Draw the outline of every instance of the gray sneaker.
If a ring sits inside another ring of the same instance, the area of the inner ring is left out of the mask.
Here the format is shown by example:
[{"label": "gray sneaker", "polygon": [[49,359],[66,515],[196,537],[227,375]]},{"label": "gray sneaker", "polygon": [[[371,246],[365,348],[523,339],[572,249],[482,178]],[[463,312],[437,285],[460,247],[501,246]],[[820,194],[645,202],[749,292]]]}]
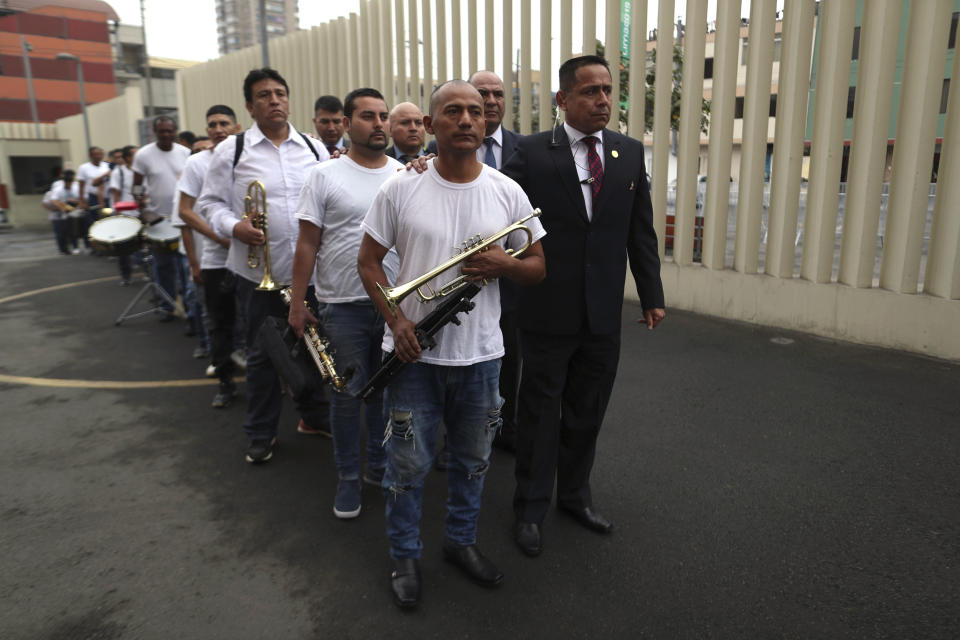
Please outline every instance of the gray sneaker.
[{"label": "gray sneaker", "polygon": [[224,408],[228,407],[236,396],[236,385],[231,381],[229,382],[221,382],[217,392],[212,402],[212,407],[217,408]]},{"label": "gray sneaker", "polygon": [[277,437],[269,439],[263,439],[251,440],[250,444],[246,452],[245,457],[246,461],[255,464],[267,462],[272,458],[273,452],[277,444]]},{"label": "gray sneaker", "polygon": [[361,508],[361,483],[359,479],[341,479],[338,484],[333,511],[336,517],[342,519],[350,519],[355,518],[360,514]]}]

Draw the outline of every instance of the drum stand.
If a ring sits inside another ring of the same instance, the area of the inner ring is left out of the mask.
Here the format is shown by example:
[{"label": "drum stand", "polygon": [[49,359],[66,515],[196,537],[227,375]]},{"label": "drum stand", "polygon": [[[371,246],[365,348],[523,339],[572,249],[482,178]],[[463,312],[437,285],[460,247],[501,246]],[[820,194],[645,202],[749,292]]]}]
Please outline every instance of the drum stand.
[{"label": "drum stand", "polygon": [[[178,303],[170,297],[168,293],[154,281],[152,252],[148,248],[143,255],[143,266],[148,281],[137,293],[121,314],[115,321],[115,326],[118,326],[127,319],[132,319],[163,311],[161,302],[166,301],[174,310],[182,315],[186,315]],[[130,312],[148,292],[152,294],[150,301],[153,306],[147,310],[136,312]]]}]

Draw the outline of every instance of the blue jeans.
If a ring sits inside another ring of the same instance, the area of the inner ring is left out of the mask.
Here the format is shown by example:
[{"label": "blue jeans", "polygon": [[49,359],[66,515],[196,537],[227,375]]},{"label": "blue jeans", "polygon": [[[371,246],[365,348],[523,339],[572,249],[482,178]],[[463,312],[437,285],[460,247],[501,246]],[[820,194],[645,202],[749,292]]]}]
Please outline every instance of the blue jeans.
[{"label": "blue jeans", "polygon": [[[154,281],[169,295],[171,299],[176,300],[177,296],[177,265],[181,254],[173,252],[157,251],[153,251],[153,273]],[[173,312],[173,308],[166,300],[162,300],[159,306],[166,312]]]},{"label": "blue jeans", "polygon": [[[242,277],[237,277],[237,294],[246,308],[248,353],[246,376],[247,398],[248,402],[244,430],[250,440],[270,439],[277,435],[277,426],[281,414],[283,393],[280,380],[268,356],[257,337],[268,315],[284,319],[288,317],[288,310],[278,291],[255,291],[256,284]],[[329,424],[329,405],[321,389],[296,404],[297,410],[306,424],[314,428],[326,428]],[[313,298],[313,287],[308,288],[308,298]]]},{"label": "blue jeans", "polygon": [[386,501],[386,524],[392,558],[419,558],[422,548],[419,532],[424,480],[432,465],[437,430],[441,420],[446,425],[451,462],[447,472],[448,494],[446,505],[445,534],[448,541],[457,546],[475,544],[485,475],[488,469],[492,441],[502,422],[501,415],[503,400],[498,392],[500,360],[492,360],[462,367],[432,365],[419,362],[406,365],[386,389],[387,425],[385,435],[387,463],[383,484]]},{"label": "blue jeans", "polygon": [[[334,459],[340,479],[358,479],[360,475],[360,453],[361,413],[364,403],[357,396],[366,382],[379,367],[382,359],[381,343],[384,331],[384,320],[370,301],[347,303],[319,303],[318,318],[333,351],[337,371],[339,376],[350,375],[344,392],[332,392],[330,417],[334,444]],[[383,446],[384,424],[382,397],[366,402],[364,413],[367,430],[366,456],[368,469],[375,470],[378,475],[386,464]]]}]

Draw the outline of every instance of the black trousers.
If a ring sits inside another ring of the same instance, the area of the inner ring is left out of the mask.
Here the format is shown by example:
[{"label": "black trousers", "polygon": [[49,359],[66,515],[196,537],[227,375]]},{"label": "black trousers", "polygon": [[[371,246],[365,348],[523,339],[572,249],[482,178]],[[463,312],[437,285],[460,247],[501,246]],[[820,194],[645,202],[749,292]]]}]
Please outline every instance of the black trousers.
[{"label": "black trousers", "polygon": [[522,331],[523,368],[519,400],[519,414],[516,453],[514,509],[516,518],[524,522],[541,523],[549,509],[556,477],[558,506],[575,509],[592,506],[589,478],[593,465],[597,438],[614,384],[620,349],[620,333],[597,335],[583,331],[574,335],[552,335]]},{"label": "black trousers", "polygon": [[518,311],[503,309],[501,313],[500,326],[503,337],[505,353],[501,361],[501,367],[499,389],[504,402],[501,414],[503,421],[502,431],[512,440],[516,431],[517,417],[517,404],[519,389],[522,358],[521,351],[521,333],[518,326]]},{"label": "black trousers", "polygon": [[234,341],[234,330],[236,319],[236,276],[226,268],[202,270],[204,296],[207,308],[211,358],[221,382],[226,382],[232,379],[235,367],[231,357]]}]

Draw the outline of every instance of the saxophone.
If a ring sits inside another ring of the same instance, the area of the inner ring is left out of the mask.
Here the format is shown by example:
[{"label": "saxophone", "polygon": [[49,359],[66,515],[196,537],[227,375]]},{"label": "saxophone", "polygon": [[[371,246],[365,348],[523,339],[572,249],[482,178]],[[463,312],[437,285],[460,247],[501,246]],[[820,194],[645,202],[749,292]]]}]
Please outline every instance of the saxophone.
[{"label": "saxophone", "polygon": [[[266,195],[265,187],[260,181],[254,180],[249,183],[246,196],[244,200],[244,212],[243,219],[249,220],[253,227],[262,231],[264,236],[263,255],[263,261],[264,271],[262,279],[256,289],[262,291],[275,291],[281,289],[281,285],[277,284],[272,278],[269,247],[269,240]],[[252,269],[258,268],[260,264],[260,258],[257,246],[249,245],[247,265]]]},{"label": "saxophone", "polygon": [[[336,391],[342,392],[346,385],[348,376],[342,377],[338,375],[330,349],[328,339],[320,335],[317,325],[307,322],[304,327],[304,342],[321,375],[323,380],[329,382]],[[281,289],[280,294],[283,300],[289,307],[293,302],[292,289],[289,287]]]}]

